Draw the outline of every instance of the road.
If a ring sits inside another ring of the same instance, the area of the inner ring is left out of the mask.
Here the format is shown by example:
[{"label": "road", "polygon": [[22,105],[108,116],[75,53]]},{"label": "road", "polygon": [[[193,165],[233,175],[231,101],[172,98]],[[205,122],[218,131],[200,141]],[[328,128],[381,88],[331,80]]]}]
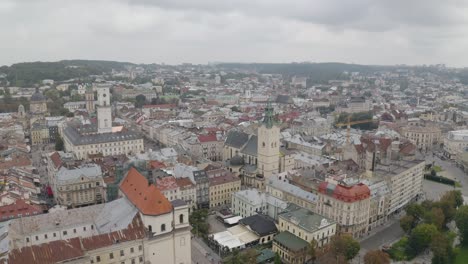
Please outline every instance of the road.
[{"label": "road", "polygon": [[198,238],[194,236],[191,240],[191,248],[192,260],[192,264],[216,264],[221,263],[221,260],[217,254],[202,241]]}]

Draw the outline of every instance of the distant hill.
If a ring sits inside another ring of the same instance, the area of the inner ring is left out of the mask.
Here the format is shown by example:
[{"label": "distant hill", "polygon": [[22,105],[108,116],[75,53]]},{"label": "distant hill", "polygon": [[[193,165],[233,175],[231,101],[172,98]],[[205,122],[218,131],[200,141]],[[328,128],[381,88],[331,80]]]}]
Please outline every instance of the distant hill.
[{"label": "distant hill", "polygon": [[75,78],[82,78],[91,75],[97,75],[110,72],[114,69],[117,70],[124,70],[126,67],[136,65],[128,62],[105,61],[89,60],[64,60],[56,62],[33,62],[19,63],[8,66],[4,66],[0,67],[0,73],[7,74],[7,79],[13,86],[30,87],[45,79],[51,79],[57,81],[62,81]]},{"label": "distant hill", "polygon": [[329,80],[346,78],[347,76],[343,75],[343,72],[353,72],[370,73],[383,70],[393,69],[396,67],[390,66],[381,66],[363,65],[329,62],[331,63],[220,63],[218,66],[226,69],[251,70],[261,73],[279,73],[284,75],[293,76],[293,75],[306,76],[310,78],[312,82],[317,83],[325,82]]}]

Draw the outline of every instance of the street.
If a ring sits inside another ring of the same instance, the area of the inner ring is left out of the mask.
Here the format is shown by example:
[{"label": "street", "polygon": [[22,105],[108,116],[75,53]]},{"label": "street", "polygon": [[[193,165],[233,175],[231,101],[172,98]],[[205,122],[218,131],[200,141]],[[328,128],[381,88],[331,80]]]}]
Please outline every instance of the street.
[{"label": "street", "polygon": [[191,242],[192,264],[216,264],[221,263],[221,260],[217,254],[210,248],[200,239],[196,237],[192,237]]}]

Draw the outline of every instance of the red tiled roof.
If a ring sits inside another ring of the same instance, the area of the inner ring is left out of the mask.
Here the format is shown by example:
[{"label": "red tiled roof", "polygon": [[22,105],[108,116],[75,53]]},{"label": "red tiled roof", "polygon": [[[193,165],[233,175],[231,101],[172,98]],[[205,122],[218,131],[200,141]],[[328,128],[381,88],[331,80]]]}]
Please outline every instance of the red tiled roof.
[{"label": "red tiled roof", "polygon": [[346,202],[354,202],[366,199],[370,197],[370,190],[367,185],[361,183],[351,186],[335,185],[331,183],[326,182],[322,182],[319,186],[319,192],[333,197],[334,198]]},{"label": "red tiled roof", "polygon": [[210,178],[209,177],[210,185],[210,186],[219,185],[232,182],[239,181],[240,181],[240,178],[236,177],[232,174],[229,173],[221,176]]},{"label": "red tiled roof", "polygon": [[148,180],[142,175],[133,167],[127,172],[125,177],[120,184],[120,189],[125,195],[129,201],[133,203],[139,210],[142,214],[149,215],[159,215],[169,213],[171,212],[173,208],[172,205],[156,186],[152,184],[148,184]]},{"label": "red tiled roof", "polygon": [[217,141],[217,139],[216,134],[209,134],[207,135],[198,135],[198,140],[201,142],[199,143],[210,142]]},{"label": "red tiled roof", "polygon": [[40,214],[44,211],[38,206],[28,204],[23,200],[19,199],[14,203],[9,205],[1,206],[0,209],[0,221],[4,221],[9,219],[16,218],[23,216],[23,217],[30,216],[38,214]]},{"label": "red tiled roof", "polygon": [[166,165],[162,162],[155,160],[149,162],[149,165],[151,169],[159,169],[166,168]]},{"label": "red tiled roof", "polygon": [[156,186],[159,190],[164,191],[169,190],[173,190],[178,188],[178,186],[176,182],[176,179],[172,176],[169,176],[165,177],[156,179]]},{"label": "red tiled roof", "polygon": [[19,264],[31,263],[40,264],[46,264],[55,263],[78,258],[83,257],[84,253],[81,247],[80,240],[79,238],[74,238],[67,240],[59,240],[28,247],[17,249],[13,249],[9,254],[9,263],[14,264],[18,263]]},{"label": "red tiled roof", "polygon": [[178,178],[177,177],[176,182],[179,187],[180,188],[184,189],[189,188],[194,186],[194,185],[190,179],[191,178]]},{"label": "red tiled roof", "polygon": [[58,152],[54,152],[50,157],[53,163],[55,168],[58,169],[60,165],[61,167],[62,162],[61,158]]}]

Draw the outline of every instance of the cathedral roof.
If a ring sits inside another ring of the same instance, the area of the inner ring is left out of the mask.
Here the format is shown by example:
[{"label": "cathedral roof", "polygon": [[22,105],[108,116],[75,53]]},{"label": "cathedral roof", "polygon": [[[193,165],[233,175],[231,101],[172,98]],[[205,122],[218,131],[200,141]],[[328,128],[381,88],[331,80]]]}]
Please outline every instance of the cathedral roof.
[{"label": "cathedral roof", "polygon": [[37,87],[35,92],[31,97],[31,102],[36,102],[45,101],[46,99],[46,97],[40,92],[38,88]]}]

